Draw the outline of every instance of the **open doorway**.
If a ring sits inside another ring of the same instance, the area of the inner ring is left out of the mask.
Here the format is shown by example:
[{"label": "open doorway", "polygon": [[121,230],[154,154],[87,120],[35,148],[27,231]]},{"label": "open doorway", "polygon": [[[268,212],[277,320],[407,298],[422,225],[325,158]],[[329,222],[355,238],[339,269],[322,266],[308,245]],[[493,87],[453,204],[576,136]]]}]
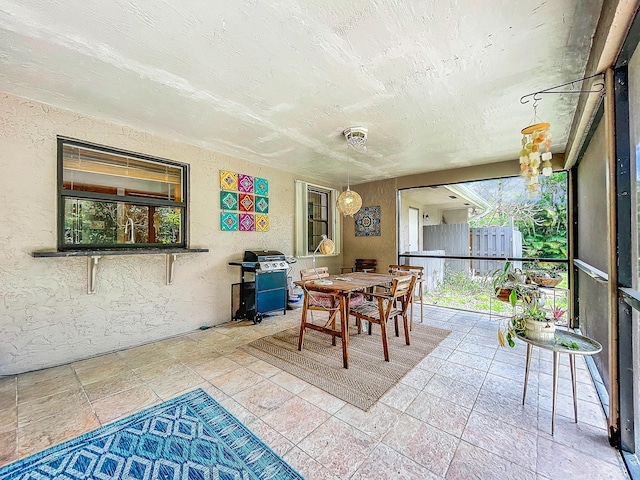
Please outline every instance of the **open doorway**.
[{"label": "open doorway", "polygon": [[[558,172],[548,177],[540,177],[540,194],[534,198],[529,198],[524,177],[513,177],[400,190],[399,235],[399,263],[422,266],[424,270],[423,295],[425,303],[474,311],[510,315],[512,305],[494,300],[492,293],[491,273],[502,268],[508,258],[512,267],[524,270],[536,268],[559,272],[564,279],[557,289],[548,293],[553,305],[567,310],[568,304],[567,259],[567,172]],[[418,230],[419,248],[414,250],[415,221],[419,224]],[[569,319],[565,312],[564,321]]]}]

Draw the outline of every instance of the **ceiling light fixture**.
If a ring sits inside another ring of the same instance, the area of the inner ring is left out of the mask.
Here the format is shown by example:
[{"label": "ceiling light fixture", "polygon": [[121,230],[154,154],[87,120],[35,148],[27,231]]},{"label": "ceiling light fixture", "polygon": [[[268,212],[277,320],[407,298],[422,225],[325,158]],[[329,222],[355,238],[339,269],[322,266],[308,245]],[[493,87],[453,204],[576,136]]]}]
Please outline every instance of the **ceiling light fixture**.
[{"label": "ceiling light fixture", "polygon": [[[349,215],[352,216],[359,211],[362,205],[362,200],[359,194],[350,190],[350,160],[348,160],[347,167],[347,189],[340,194],[337,201],[337,209],[345,216]],[[349,127],[343,131],[347,143],[347,147],[357,151],[366,152],[366,145],[368,130],[363,127]]]}]

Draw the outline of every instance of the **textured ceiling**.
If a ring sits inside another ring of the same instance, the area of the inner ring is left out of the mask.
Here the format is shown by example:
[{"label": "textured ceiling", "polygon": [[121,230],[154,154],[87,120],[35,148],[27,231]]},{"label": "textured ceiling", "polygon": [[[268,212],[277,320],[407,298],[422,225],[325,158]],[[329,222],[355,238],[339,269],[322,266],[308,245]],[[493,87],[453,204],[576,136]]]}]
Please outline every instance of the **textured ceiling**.
[{"label": "textured ceiling", "polygon": [[[348,158],[353,183],[517,158],[521,128],[532,122],[533,107],[519,104],[520,96],[583,76],[602,1],[583,0],[387,1],[301,0],[195,0],[188,2],[161,0],[3,0],[0,4],[0,90],[12,93],[314,178],[344,184]],[[538,108],[538,116],[552,124],[553,152],[564,151],[578,95],[546,95]],[[355,124],[370,129],[367,153],[347,152],[342,130]]]}]

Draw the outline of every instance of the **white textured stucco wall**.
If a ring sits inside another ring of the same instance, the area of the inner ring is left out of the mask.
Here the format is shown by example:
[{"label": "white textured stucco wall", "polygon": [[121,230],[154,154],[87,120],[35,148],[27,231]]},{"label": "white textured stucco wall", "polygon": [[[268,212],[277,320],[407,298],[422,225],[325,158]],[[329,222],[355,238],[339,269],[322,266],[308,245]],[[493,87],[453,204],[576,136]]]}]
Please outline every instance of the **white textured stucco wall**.
[{"label": "white textured stucco wall", "polygon": [[[294,176],[288,173],[102,121],[0,92],[0,319],[0,375],[17,373],[65,363],[119,349],[139,345],[230,320],[230,284],[239,281],[240,270],[226,263],[240,259],[244,249],[275,249],[291,256],[294,236]],[[176,263],[174,285],[165,285],[165,255],[154,255],[102,257],[98,266],[96,295],[87,295],[87,258],[32,258],[31,251],[56,248],[57,191],[56,186],[56,135],[169,159],[190,164],[189,235],[191,247],[210,248],[209,253],[179,255]],[[270,232],[221,232],[219,226],[219,169],[231,170],[269,179]],[[299,260],[294,276],[310,262]],[[340,257],[328,263],[342,264]]]}]

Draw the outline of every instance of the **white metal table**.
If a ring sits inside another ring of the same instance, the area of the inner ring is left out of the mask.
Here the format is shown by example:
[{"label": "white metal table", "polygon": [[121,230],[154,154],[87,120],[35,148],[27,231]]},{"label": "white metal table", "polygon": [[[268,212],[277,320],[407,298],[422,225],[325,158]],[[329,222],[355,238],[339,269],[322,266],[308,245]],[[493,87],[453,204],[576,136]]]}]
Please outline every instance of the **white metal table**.
[{"label": "white metal table", "polygon": [[[569,354],[574,408],[575,424],[578,422],[577,400],[576,387],[576,374],[575,355],[593,355],[598,353],[602,350],[602,346],[599,342],[579,334],[562,330],[556,330],[555,335],[555,339],[547,342],[529,339],[523,335],[516,335],[519,339],[527,343],[527,354],[526,361],[525,378],[522,403],[525,403],[532,350],[534,346],[544,349],[549,350],[553,352],[553,387],[552,410],[551,433],[553,436],[554,430],[559,363],[559,357],[560,353],[565,353]],[[574,342],[578,347],[577,349],[572,349],[566,346],[562,345],[563,342],[568,343]]]}]

